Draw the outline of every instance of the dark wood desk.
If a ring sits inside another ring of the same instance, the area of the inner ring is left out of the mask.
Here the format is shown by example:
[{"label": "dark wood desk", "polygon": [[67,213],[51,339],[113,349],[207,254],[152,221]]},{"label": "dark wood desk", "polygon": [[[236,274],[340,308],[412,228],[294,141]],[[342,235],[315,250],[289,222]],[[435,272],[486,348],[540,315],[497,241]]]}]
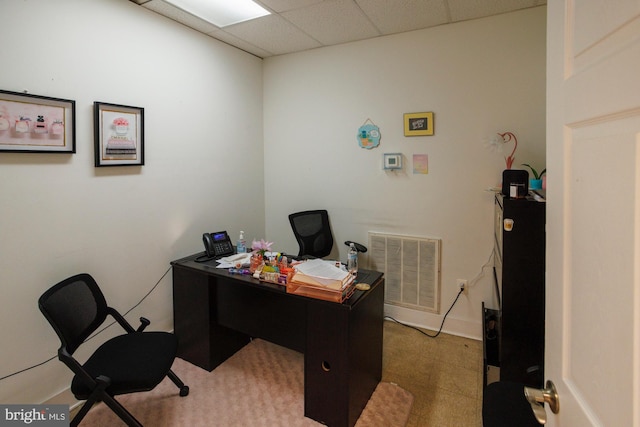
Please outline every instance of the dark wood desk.
[{"label": "dark wood desk", "polygon": [[372,285],[369,291],[356,291],[350,299],[341,304],[288,294],[283,286],[261,282],[249,276],[233,275],[224,270],[215,268],[215,261],[197,264],[194,260],[200,253],[173,262],[174,332],[179,341],[178,356],[192,363],[210,371],[248,343],[251,337],[264,339],[279,345],[304,353],[304,368],[305,416],[332,427],[353,427],[382,376],[384,280],[382,273],[364,270],[359,273],[358,280]]}]

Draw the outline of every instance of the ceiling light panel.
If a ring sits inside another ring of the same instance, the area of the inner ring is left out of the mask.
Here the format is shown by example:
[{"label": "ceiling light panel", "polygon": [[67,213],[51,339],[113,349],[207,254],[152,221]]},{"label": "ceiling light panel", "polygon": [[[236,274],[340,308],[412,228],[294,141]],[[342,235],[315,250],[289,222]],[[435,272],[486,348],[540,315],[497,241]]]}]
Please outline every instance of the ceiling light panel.
[{"label": "ceiling light panel", "polygon": [[234,24],[250,20],[270,14],[271,13],[251,0],[164,0],[188,12],[221,28]]}]

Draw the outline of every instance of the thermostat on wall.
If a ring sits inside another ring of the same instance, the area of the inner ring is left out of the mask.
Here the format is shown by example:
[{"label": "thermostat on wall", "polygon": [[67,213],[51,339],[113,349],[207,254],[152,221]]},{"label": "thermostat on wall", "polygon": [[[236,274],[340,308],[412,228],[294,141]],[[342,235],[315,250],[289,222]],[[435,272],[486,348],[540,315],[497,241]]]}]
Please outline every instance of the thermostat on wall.
[{"label": "thermostat on wall", "polygon": [[393,170],[402,169],[402,153],[384,153],[384,170]]}]

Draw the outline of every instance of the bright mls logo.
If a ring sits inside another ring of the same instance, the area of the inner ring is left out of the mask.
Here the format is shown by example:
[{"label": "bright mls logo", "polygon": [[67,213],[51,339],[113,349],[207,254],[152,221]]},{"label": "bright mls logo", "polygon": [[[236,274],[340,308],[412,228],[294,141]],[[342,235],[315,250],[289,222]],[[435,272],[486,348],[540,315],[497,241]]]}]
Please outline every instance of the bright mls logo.
[{"label": "bright mls logo", "polygon": [[69,405],[0,405],[0,427],[32,425],[40,427],[60,427],[69,425]]}]

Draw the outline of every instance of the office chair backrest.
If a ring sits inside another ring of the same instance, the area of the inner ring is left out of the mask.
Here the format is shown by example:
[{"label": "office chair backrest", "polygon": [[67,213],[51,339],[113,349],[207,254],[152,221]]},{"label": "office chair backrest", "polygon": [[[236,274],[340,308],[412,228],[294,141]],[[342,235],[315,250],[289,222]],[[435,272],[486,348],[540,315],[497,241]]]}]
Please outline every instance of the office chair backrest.
[{"label": "office chair backrest", "polygon": [[333,247],[333,237],[329,223],[328,214],[327,210],[313,210],[294,213],[289,215],[289,220],[299,246],[299,251],[298,256],[303,256],[308,255],[319,258],[325,257],[330,254]]},{"label": "office chair backrest", "polygon": [[83,273],[71,277],[53,286],[40,297],[38,303],[40,310],[56,332],[67,351],[71,354],[105,321],[107,314],[107,306],[105,298],[94,279],[88,274]]}]

